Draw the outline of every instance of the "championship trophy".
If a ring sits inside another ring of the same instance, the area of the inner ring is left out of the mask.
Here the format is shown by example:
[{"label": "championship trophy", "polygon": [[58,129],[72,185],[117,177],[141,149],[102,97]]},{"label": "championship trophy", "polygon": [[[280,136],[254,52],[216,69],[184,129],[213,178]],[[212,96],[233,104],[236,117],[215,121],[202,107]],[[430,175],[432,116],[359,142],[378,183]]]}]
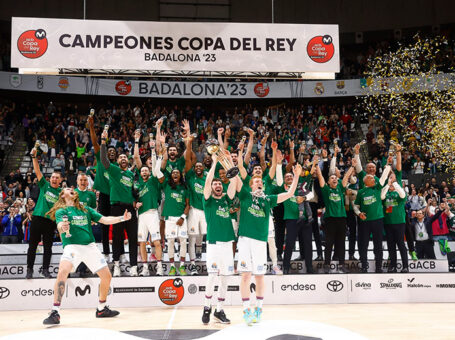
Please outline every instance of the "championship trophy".
[{"label": "championship trophy", "polygon": [[38,139],[35,143],[34,148],[36,151],[35,157],[36,156],[37,156],[41,155],[42,151],[41,147],[40,147],[41,145],[39,140]]},{"label": "championship trophy", "polygon": [[[68,222],[69,220],[68,216],[67,215],[63,215],[62,217],[62,221],[64,222]],[[70,233],[69,228],[67,232],[66,230],[66,237],[69,238],[73,235],[71,234]]]},{"label": "championship trophy", "polygon": [[234,177],[239,173],[239,169],[235,166],[232,163],[229,159],[224,152],[224,150],[220,147],[219,142],[215,139],[209,139],[206,144],[207,150],[209,154],[213,155],[213,154],[217,156],[218,160],[223,167],[226,171],[226,177],[230,179]]}]

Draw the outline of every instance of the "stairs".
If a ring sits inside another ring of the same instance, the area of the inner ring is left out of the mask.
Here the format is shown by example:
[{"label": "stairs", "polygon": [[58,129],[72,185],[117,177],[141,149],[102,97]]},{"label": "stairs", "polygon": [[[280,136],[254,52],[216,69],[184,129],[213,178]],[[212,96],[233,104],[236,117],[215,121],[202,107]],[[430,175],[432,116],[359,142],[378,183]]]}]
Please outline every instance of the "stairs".
[{"label": "stairs", "polygon": [[25,164],[23,163],[24,157],[28,151],[26,142],[21,140],[17,140],[11,147],[12,148],[9,153],[7,157],[6,162],[0,173],[0,176],[4,176],[8,174],[12,171],[16,171],[20,167],[28,169],[32,163]]}]

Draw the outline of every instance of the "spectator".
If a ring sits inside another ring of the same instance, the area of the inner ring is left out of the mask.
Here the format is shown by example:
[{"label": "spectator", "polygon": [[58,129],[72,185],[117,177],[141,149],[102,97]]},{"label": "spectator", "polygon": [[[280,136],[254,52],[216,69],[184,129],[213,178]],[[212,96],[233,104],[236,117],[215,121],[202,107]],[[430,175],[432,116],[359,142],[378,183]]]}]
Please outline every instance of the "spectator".
[{"label": "spectator", "polygon": [[19,213],[19,209],[15,207],[10,207],[8,214],[4,215],[1,222],[2,231],[1,244],[16,243],[20,243],[22,239],[22,218]]}]

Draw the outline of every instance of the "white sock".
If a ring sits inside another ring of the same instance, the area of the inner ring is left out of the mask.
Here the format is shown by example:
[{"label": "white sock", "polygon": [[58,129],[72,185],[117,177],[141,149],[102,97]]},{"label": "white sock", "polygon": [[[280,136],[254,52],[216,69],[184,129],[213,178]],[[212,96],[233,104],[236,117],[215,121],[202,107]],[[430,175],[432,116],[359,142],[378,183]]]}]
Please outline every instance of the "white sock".
[{"label": "white sock", "polygon": [[60,308],[60,304],[56,305],[55,302],[52,308],[52,310],[54,310],[58,312],[59,312]]},{"label": "white sock", "polygon": [[99,301],[98,308],[96,308],[100,311],[104,309],[106,305],[106,301],[103,302]]},{"label": "white sock", "polygon": [[114,261],[114,265],[117,266],[119,266],[119,261]]},{"label": "white sock", "polygon": [[263,297],[256,297],[256,300],[257,308],[262,309],[263,303]]},{"label": "white sock", "polygon": [[246,309],[250,309],[250,299],[248,298],[244,299],[242,299],[243,308],[244,310]]},{"label": "white sock", "polygon": [[210,308],[211,306],[211,302],[212,296],[209,296],[205,295],[204,303],[204,307]]}]

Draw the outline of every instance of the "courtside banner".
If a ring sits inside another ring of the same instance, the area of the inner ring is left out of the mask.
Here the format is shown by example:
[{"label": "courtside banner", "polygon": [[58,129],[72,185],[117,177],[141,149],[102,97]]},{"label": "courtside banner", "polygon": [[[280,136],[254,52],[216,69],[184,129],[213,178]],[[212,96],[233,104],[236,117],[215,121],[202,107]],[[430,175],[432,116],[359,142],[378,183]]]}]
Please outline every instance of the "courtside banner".
[{"label": "courtside banner", "polygon": [[331,72],[336,73],[340,71],[338,25],[268,24],[236,23],[201,23],[120,21],[32,18],[24,18],[12,17],[11,63],[12,67],[25,68],[43,68],[116,69],[181,71],[274,72]]}]

